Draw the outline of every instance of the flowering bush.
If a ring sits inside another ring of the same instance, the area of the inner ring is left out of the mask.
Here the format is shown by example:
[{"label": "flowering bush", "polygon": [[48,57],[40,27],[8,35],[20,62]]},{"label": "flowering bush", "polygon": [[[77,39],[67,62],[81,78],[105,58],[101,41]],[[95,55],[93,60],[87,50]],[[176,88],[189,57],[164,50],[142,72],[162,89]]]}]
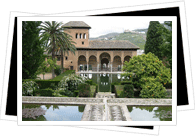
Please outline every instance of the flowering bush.
[{"label": "flowering bush", "polygon": [[22,95],[25,96],[31,95],[32,96],[33,95],[33,91],[34,91],[39,88],[39,87],[37,83],[33,81],[24,81],[22,84]]},{"label": "flowering bush", "polygon": [[74,95],[74,91],[77,90],[79,84],[85,83],[86,79],[86,78],[75,74],[71,74],[67,76],[64,76],[60,82],[59,82],[58,86],[58,90],[62,90],[64,91],[64,95],[68,96],[72,96]]}]

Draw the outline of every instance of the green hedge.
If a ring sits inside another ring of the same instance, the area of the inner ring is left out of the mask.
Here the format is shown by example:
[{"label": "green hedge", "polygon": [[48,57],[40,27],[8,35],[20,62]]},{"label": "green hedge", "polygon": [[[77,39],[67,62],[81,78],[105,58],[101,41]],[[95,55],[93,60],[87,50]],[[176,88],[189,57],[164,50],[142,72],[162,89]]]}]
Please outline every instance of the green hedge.
[{"label": "green hedge", "polygon": [[132,81],[121,81],[121,85],[130,84],[132,84]]},{"label": "green hedge", "polygon": [[59,84],[60,80],[41,80],[33,79],[35,80],[31,79],[23,79],[22,82],[27,81],[34,81],[38,84],[39,88],[40,89],[44,89],[48,88],[55,89],[56,86],[58,86],[58,82]]},{"label": "green hedge", "polygon": [[50,88],[46,88],[48,89],[40,89],[36,90],[33,92],[33,96],[44,96],[53,97],[53,94],[54,90]]},{"label": "green hedge", "polygon": [[57,84],[61,81],[59,80],[35,80],[35,81],[38,85],[40,89],[44,89],[49,88],[56,89],[54,88],[59,85]]}]

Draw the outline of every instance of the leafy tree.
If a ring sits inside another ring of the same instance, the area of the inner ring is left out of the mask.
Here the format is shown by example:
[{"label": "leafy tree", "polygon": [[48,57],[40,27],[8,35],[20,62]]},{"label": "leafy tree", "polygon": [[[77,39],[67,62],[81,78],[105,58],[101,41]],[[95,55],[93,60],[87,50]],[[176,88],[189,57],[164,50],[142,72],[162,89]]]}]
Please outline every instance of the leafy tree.
[{"label": "leafy tree", "polygon": [[[165,85],[170,81],[171,74],[170,73],[170,69],[165,67],[162,62],[162,61],[158,59],[158,57],[151,53],[151,52],[147,54],[143,54],[138,56],[134,56],[129,62],[125,62],[125,64],[123,68],[125,72],[122,76],[126,77],[125,80],[131,81],[134,87],[140,89],[145,89],[145,86],[142,86],[155,81],[155,83]],[[158,96],[158,94],[157,93],[154,97]],[[151,81],[151,77],[153,79],[155,80]],[[161,95],[161,97],[164,97],[164,95]],[[164,88],[160,89],[163,90],[163,89]],[[148,79],[149,77],[150,79]],[[152,97],[152,94],[151,95]]]},{"label": "leafy tree", "polygon": [[157,21],[150,21],[149,27],[147,32],[146,43],[144,49],[144,50],[146,54],[150,52],[156,55],[156,57],[157,55],[159,59],[162,59],[162,53],[160,49],[161,46],[163,42],[163,38],[161,34],[160,32],[159,34],[159,29],[162,27],[160,23]]},{"label": "leafy tree", "polygon": [[[58,22],[54,21],[50,22],[49,21],[45,21],[41,26],[41,37],[45,37],[47,40],[46,39],[47,45],[47,49],[48,53],[52,53],[52,58],[54,61],[55,57],[55,53],[60,50],[62,54],[60,55],[63,57],[63,52],[68,52],[69,49],[73,54],[76,49],[72,40],[71,42],[71,36],[65,33],[64,30],[68,28],[63,26],[62,27],[63,23],[62,22]],[[52,70],[52,77],[54,78],[55,75],[54,70],[53,68]],[[63,67],[63,58],[62,60],[62,69]]]},{"label": "leafy tree", "polygon": [[56,63],[57,59],[56,58],[53,60],[49,58],[48,57],[47,61],[44,61],[39,67],[37,73],[42,74],[43,74],[43,78],[44,80],[44,76],[46,72],[51,71],[51,69],[53,69],[57,68],[57,64]]},{"label": "leafy tree", "polygon": [[43,51],[44,53],[44,39],[41,40],[39,36],[40,29],[39,27],[41,23],[40,21],[23,21],[22,24],[22,78],[25,79],[34,79],[37,77],[37,73],[38,68],[44,60]]}]

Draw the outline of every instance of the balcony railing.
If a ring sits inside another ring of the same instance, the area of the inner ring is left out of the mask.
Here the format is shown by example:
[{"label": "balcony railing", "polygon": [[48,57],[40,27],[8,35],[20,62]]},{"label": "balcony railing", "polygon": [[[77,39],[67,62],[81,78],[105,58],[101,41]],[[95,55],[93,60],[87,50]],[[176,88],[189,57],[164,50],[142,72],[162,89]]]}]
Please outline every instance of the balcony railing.
[{"label": "balcony railing", "polygon": [[[92,67],[88,69],[88,72],[101,72],[102,71],[111,72],[111,68],[106,67],[108,68],[104,68],[98,67],[100,68],[94,67]],[[112,67],[112,72],[120,72],[121,70],[121,68],[116,67]],[[78,67],[78,71],[81,72],[87,72],[87,68],[82,68]]]}]

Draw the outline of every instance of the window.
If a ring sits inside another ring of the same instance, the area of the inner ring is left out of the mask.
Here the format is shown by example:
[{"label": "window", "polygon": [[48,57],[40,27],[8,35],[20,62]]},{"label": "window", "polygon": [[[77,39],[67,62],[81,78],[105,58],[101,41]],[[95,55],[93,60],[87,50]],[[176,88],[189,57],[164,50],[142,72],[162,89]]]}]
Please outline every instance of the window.
[{"label": "window", "polygon": [[57,61],[60,61],[60,57],[57,57]]},{"label": "window", "polygon": [[82,41],[82,45],[84,45],[84,41]]},{"label": "window", "polygon": [[76,39],[78,39],[78,33],[76,33]]},{"label": "window", "polygon": [[80,39],[82,39],[82,34],[80,32]]},{"label": "window", "polygon": [[65,60],[68,60],[68,58],[69,57],[65,56]]},{"label": "window", "polygon": [[86,33],[83,34],[83,39],[86,39]]}]

